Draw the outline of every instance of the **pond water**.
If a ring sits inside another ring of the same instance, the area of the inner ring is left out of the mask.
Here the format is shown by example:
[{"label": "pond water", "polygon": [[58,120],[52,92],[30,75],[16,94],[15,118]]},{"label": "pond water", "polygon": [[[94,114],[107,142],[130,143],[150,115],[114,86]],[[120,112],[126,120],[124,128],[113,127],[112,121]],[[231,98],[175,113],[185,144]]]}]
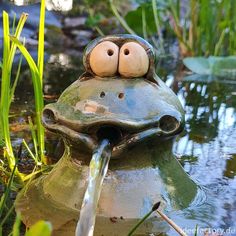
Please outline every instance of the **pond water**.
[{"label": "pond water", "polygon": [[[236,84],[232,81],[224,82],[224,78],[215,79],[197,76],[193,82],[191,77],[185,77],[186,81],[181,82],[178,93],[186,112],[186,123],[185,132],[177,140],[174,146],[174,151],[179,157],[179,159],[184,168],[197,183],[204,188],[206,195],[206,199],[203,207],[194,218],[201,218],[196,221],[200,226],[202,222],[208,227],[218,230],[224,230],[229,233],[224,235],[236,235],[235,229],[236,225],[236,180],[235,176],[236,172],[236,115],[235,111],[236,103]],[[206,81],[211,80],[211,82]]]},{"label": "pond water", "polygon": [[[201,186],[203,192],[192,206],[183,211],[167,212],[170,217],[190,235],[192,235],[197,224],[199,228],[199,235],[203,235],[203,231],[209,228],[209,231],[215,229],[219,232],[225,231],[225,235],[236,235],[236,119],[236,80],[224,80],[224,78],[213,78],[196,76],[192,77],[180,75],[177,64],[168,58],[162,60],[157,69],[157,73],[177,94],[186,112],[186,123],[184,132],[177,138],[174,144],[173,151],[185,170],[191,177],[196,182]],[[44,90],[46,103],[53,102],[67,86],[77,79],[79,75],[83,73],[82,58],[82,50],[78,49],[77,45],[73,45],[69,44],[69,47],[65,47],[56,42],[56,46],[50,45],[47,50],[44,84]],[[25,64],[23,65],[21,77],[16,92],[15,100],[12,106],[12,116],[11,120],[15,125],[12,126],[12,139],[15,146],[19,145],[28,131],[24,129],[28,116],[33,114],[33,102],[32,85],[30,79],[30,73]],[[48,146],[48,155],[51,155],[51,151],[55,142],[53,138],[49,137]],[[176,235],[175,231],[169,231],[168,235]]]}]

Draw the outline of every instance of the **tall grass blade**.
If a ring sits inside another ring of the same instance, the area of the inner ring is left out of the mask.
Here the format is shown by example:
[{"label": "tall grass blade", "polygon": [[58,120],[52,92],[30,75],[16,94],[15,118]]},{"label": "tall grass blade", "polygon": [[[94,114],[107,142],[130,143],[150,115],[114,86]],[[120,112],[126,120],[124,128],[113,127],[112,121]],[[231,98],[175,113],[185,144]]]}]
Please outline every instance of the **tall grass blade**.
[{"label": "tall grass blade", "polygon": [[10,192],[11,188],[11,186],[13,182],[14,177],[16,168],[16,163],[13,169],[9,180],[5,191],[1,198],[0,203],[0,218],[2,217],[3,211],[5,207],[5,204],[7,200],[9,197]]},{"label": "tall grass blade", "polygon": [[146,16],[145,8],[146,7],[142,6],[142,27],[144,40],[145,38],[147,40],[148,37],[147,32]]},{"label": "tall grass blade", "polygon": [[30,149],[28,145],[24,139],[23,138],[23,143],[25,147],[29,153],[32,159],[34,160],[36,165],[40,164],[39,163],[36,157]]},{"label": "tall grass blade", "polygon": [[137,229],[139,226],[140,228],[141,223],[142,225],[143,223],[153,212],[152,210],[148,212],[135,226],[128,234],[127,236],[132,236]]},{"label": "tall grass blade", "polygon": [[20,236],[20,232],[21,218],[20,214],[17,214],[13,227],[12,236]]},{"label": "tall grass blade", "polygon": [[44,129],[41,123],[41,115],[44,105],[43,97],[42,84],[40,80],[40,73],[37,66],[34,61],[30,54],[25,47],[16,37],[10,36],[11,41],[15,43],[27,61],[30,68],[32,79],[34,89],[35,101],[36,116],[37,134],[38,143],[40,147],[40,153],[43,163],[47,163],[46,162],[44,155],[43,156],[44,148],[43,150],[44,144]]},{"label": "tall grass blade", "polygon": [[224,37],[225,39],[226,29],[224,29],[221,34],[218,42],[216,43],[214,52],[214,56],[218,56],[220,51],[220,49],[223,45]]},{"label": "tall grass blade", "polygon": [[38,46],[38,60],[37,64],[39,71],[40,78],[41,84],[41,86],[43,82],[43,78],[44,60],[44,43],[45,19],[45,0],[41,0],[40,14],[39,29]]},{"label": "tall grass blade", "polygon": [[3,58],[2,71],[1,92],[0,109],[1,115],[0,113],[1,119],[1,124],[3,135],[6,145],[8,145],[7,150],[8,148],[9,155],[8,160],[11,170],[15,164],[13,155],[10,155],[14,153],[10,144],[9,146],[9,142],[11,145],[9,132],[8,113],[8,105],[4,107],[4,104],[8,104],[9,99],[8,98],[9,94],[7,89],[9,88],[8,84],[10,79],[8,75],[7,67],[8,63],[8,57],[10,50],[9,29],[9,16],[4,10],[3,13]]},{"label": "tall grass blade", "polygon": [[7,212],[7,213],[3,219],[0,224],[0,235],[2,235],[2,230],[4,225],[7,221],[11,215],[12,214],[13,214],[15,206],[14,207],[14,203]]},{"label": "tall grass blade", "polygon": [[109,0],[111,9],[113,13],[120,23],[125,30],[130,34],[136,35],[136,34],[129,26],[125,20],[119,13],[116,7],[113,2],[113,0]]},{"label": "tall grass blade", "polygon": [[10,91],[9,106],[10,108],[10,105],[13,100],[14,95],[17,84],[20,76],[22,61],[23,57],[21,56],[19,61],[16,75],[14,82]]},{"label": "tall grass blade", "polygon": [[12,27],[12,34],[16,33],[15,32],[16,18],[16,13],[14,13]]},{"label": "tall grass blade", "polygon": [[198,225],[196,225],[195,229],[194,236],[197,236],[198,232]]},{"label": "tall grass blade", "polygon": [[37,162],[39,162],[38,148],[37,137],[33,123],[31,117],[28,117],[29,127],[30,125],[31,134],[34,146],[35,153],[36,159],[37,157]]},{"label": "tall grass blade", "polygon": [[130,231],[127,236],[132,236],[136,230],[141,226],[139,225],[142,225],[147,218],[155,211],[158,209],[161,203],[162,202],[159,202],[155,203],[150,211],[136,224]]},{"label": "tall grass blade", "polygon": [[[7,13],[3,11],[3,56],[2,77],[1,86],[0,109],[0,119],[2,128],[3,136],[5,142],[8,164],[12,171],[15,165],[15,160],[13,150],[11,143],[10,133],[9,126],[9,113],[11,101],[10,87],[11,81],[11,72],[14,58],[16,50],[16,47],[14,43],[10,44],[9,31],[9,17]],[[17,39],[19,38],[25,23],[28,16],[27,14],[23,13],[20,18],[14,35]],[[16,168],[15,174],[16,173],[20,179],[22,179],[21,175]]]},{"label": "tall grass blade", "polygon": [[161,31],[160,23],[159,18],[157,12],[157,5],[156,0],[152,0],[152,6],[154,18],[157,31],[157,32],[159,39],[161,51],[164,54],[165,53],[163,39]]},{"label": "tall grass blade", "polygon": [[[44,61],[44,43],[45,23],[45,0],[41,0],[40,14],[39,29],[38,49],[38,60],[37,65],[39,73],[39,78],[41,85],[41,91],[42,93],[43,86],[43,81]],[[40,97],[35,97],[35,99],[39,99],[38,103],[40,103],[37,111],[37,108],[36,111],[36,119],[38,135],[39,152],[41,157],[41,160],[46,164],[46,160],[44,154],[45,145],[44,138],[44,129],[42,125],[41,124],[41,112],[43,108],[43,93],[39,94]]]}]

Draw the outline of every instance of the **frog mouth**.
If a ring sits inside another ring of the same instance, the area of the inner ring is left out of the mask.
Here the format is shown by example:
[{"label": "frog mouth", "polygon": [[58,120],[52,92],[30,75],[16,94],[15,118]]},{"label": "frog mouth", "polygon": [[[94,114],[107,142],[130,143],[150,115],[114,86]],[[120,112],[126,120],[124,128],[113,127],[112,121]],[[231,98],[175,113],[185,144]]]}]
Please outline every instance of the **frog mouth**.
[{"label": "frog mouth", "polygon": [[42,122],[46,129],[59,134],[66,139],[77,145],[80,145],[92,152],[97,146],[102,139],[108,139],[112,145],[112,157],[114,158],[118,157],[126,150],[140,143],[156,138],[165,139],[172,138],[176,135],[181,132],[183,128],[181,124],[181,115],[177,114],[163,114],[146,121],[138,120],[133,121],[128,119],[101,117],[101,118],[87,123],[83,123],[79,121],[72,121],[64,119],[64,117],[59,115],[54,109],[46,108],[43,111]]}]

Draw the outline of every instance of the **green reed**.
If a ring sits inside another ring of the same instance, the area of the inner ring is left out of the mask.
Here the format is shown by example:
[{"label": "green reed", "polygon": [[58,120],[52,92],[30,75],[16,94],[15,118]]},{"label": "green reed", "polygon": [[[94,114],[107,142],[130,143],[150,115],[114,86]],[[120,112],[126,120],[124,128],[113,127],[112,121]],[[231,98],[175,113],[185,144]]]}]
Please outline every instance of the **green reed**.
[{"label": "green reed", "polygon": [[[22,145],[21,145],[18,150],[17,155],[15,159],[15,164],[11,172],[7,183],[5,187],[5,190],[3,194],[0,199],[0,236],[4,235],[3,234],[3,227],[4,225],[9,223],[10,216],[13,215],[14,211],[14,205],[11,199],[10,198],[10,192],[12,191],[16,191],[17,189],[14,182],[15,172],[17,169],[17,163],[20,158],[21,158],[22,150]],[[4,170],[0,170],[3,172],[4,172]]]},{"label": "green reed", "polygon": [[[19,41],[20,35],[22,31],[28,15],[24,12],[20,18],[14,33],[10,36],[9,15],[4,10],[3,15],[3,59],[1,67],[2,69],[1,92],[0,103],[0,129],[4,143],[5,155],[8,161],[9,168],[13,170],[16,161],[15,160],[14,151],[11,143],[9,118],[10,108],[11,104],[20,74],[22,57],[18,63],[18,67],[14,83],[11,86],[11,78],[13,62],[17,47],[20,50],[28,63],[30,68],[33,85],[35,101],[35,114],[36,126],[35,128],[31,119],[29,123],[31,130],[35,153],[29,152],[35,161],[36,165],[42,163],[46,164],[46,160],[44,154],[44,129],[41,123],[41,113],[44,106],[43,93],[43,80],[44,58],[44,36],[45,14],[45,0],[41,0],[39,28],[38,55],[37,65],[34,61],[32,57],[25,47],[24,44]],[[19,176],[22,181],[23,179],[23,175],[16,168],[15,174]],[[24,142],[27,149],[28,145]],[[36,127],[36,133],[34,130]],[[13,28],[12,32],[14,32]]]},{"label": "green reed", "polygon": [[[28,61],[30,68],[31,71],[34,88],[35,99],[36,117],[37,130],[37,134],[39,149],[39,153],[41,157],[42,162],[46,164],[46,160],[44,154],[45,143],[44,138],[44,129],[41,123],[41,113],[44,105],[43,92],[43,81],[44,59],[44,44],[45,22],[45,0],[41,0],[40,16],[39,25],[38,49],[38,58],[37,65],[38,73],[35,72],[32,65],[26,57],[27,62]],[[29,56],[31,55],[28,52]]]},{"label": "green reed", "polygon": [[41,159],[45,164],[46,162],[44,155],[44,129],[41,123],[41,116],[42,110],[44,106],[43,95],[41,77],[40,68],[38,68],[32,57],[25,47],[16,37],[12,36],[10,36],[11,41],[15,43],[27,61],[30,68],[32,79],[34,91],[35,102],[36,116],[37,136],[37,141],[39,146],[39,150],[41,157]]},{"label": "green reed", "polygon": [[[9,116],[11,100],[13,95],[12,94],[15,88],[15,82],[11,88],[11,74],[13,63],[14,58],[16,51],[16,47],[15,43],[10,43],[9,33],[10,35],[9,17],[7,13],[3,10],[3,52],[1,84],[0,107],[0,119],[1,123],[2,135],[4,140],[5,150],[5,155],[8,161],[8,164],[11,170],[13,170],[15,166],[16,162],[11,142],[9,127]],[[23,13],[20,18],[17,26],[15,32],[14,37],[18,39],[19,38],[27,18],[27,14]],[[22,179],[20,174],[16,168],[15,173]],[[15,80],[18,80],[18,74]],[[19,66],[18,69],[19,72]]]},{"label": "green reed", "polygon": [[148,213],[144,215],[144,217],[140,219],[136,225],[130,230],[127,236],[129,236],[133,235],[133,234],[145,221],[148,217],[152,215],[152,213],[154,213],[159,207],[161,203],[162,202],[158,202],[154,204],[152,208]]},{"label": "green reed", "polygon": [[[190,0],[187,12],[181,16],[181,6],[176,6],[176,0],[168,0],[168,11],[171,15],[173,17],[174,23],[171,27],[179,41],[181,52],[183,56],[190,56],[229,55],[235,54],[236,50],[236,18],[235,14],[236,6],[236,2],[232,0],[213,1],[205,0]],[[180,23],[184,21],[186,24]]]},{"label": "green reed", "polygon": [[117,19],[123,28],[130,34],[136,35],[135,31],[132,30],[132,28],[130,28],[128,24],[125,20],[120,14],[117,9],[113,1],[114,0],[109,0],[110,5],[111,9],[111,11],[112,11],[114,15]]}]

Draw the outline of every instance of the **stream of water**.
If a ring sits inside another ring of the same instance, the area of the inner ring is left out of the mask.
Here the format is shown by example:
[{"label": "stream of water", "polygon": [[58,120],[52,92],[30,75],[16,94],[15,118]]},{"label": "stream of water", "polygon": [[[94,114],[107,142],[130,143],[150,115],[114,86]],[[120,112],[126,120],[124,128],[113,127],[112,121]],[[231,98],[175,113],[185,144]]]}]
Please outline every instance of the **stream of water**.
[{"label": "stream of water", "polygon": [[90,170],[89,175],[88,186],[86,191],[84,197],[80,213],[80,217],[76,229],[76,236],[93,236],[94,228],[95,224],[96,212],[97,206],[101,191],[103,181],[106,175],[111,154],[110,142],[106,139],[104,139],[97,148],[94,152],[92,158],[90,162],[89,169]]}]

